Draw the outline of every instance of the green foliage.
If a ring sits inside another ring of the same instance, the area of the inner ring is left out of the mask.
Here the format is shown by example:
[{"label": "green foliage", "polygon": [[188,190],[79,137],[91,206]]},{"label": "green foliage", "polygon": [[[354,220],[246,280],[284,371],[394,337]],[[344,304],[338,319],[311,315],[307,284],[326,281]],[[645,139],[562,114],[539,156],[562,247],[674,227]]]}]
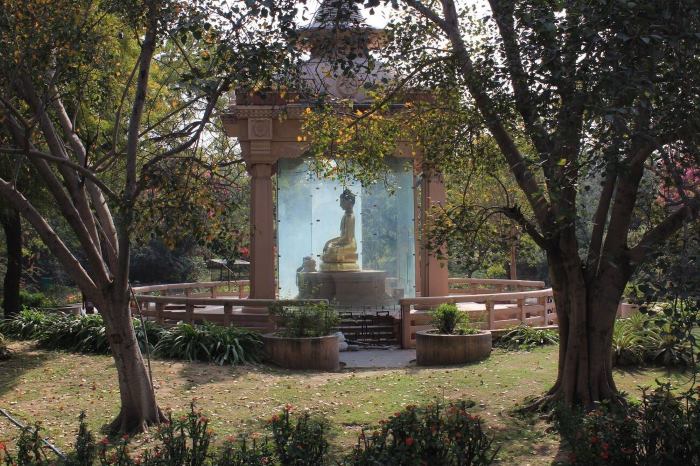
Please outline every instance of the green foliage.
[{"label": "green foliage", "polygon": [[524,324],[520,324],[510,330],[498,339],[496,346],[509,350],[530,350],[541,346],[557,344],[559,341],[559,336],[557,331],[552,329],[538,329]]},{"label": "green foliage", "polygon": [[31,292],[27,290],[23,289],[20,292],[20,304],[25,307],[30,308],[35,308],[48,307],[56,305],[56,301],[46,296],[41,292]]},{"label": "green foliage", "polygon": [[217,462],[217,466],[257,466],[274,465],[274,451],[267,439],[260,441],[255,438],[250,439],[247,435],[243,435],[238,439],[231,437],[224,442],[224,446],[221,451],[221,455]]},{"label": "green foliage", "polygon": [[206,271],[206,267],[202,258],[195,253],[199,252],[192,241],[178,241],[172,248],[167,246],[164,241],[152,240],[145,244],[134,248],[130,265],[130,280],[141,283],[177,283],[198,281]]},{"label": "green foliage", "polygon": [[461,401],[446,406],[434,404],[423,407],[409,406],[386,421],[381,422],[380,430],[368,436],[364,431],[359,437],[357,446],[347,457],[334,461],[330,459],[328,437],[330,427],[325,419],[312,416],[307,413],[293,416],[290,404],[270,419],[267,426],[270,436],[259,440],[256,434],[224,437],[220,448],[214,448],[217,439],[209,426],[209,419],[192,403],[186,415],[175,417],[168,412],[168,421],[160,425],[155,433],[157,444],[149,449],[138,448],[134,454],[130,437],[104,438],[97,442],[87,427],[84,414],[80,414],[80,424],[73,452],[68,453],[66,461],[55,457],[43,447],[39,424],[23,429],[17,441],[17,454],[7,451],[4,444],[0,443],[0,459],[6,466],[85,466],[102,465],[131,466],[135,465],[154,466],[319,466],[331,464],[350,466],[385,465],[389,466],[432,465],[458,466],[487,465],[492,463],[498,449],[493,447],[493,439],[485,433],[481,419],[468,413],[473,404]]},{"label": "green foliage", "polygon": [[[151,321],[146,321],[143,328],[139,319],[132,319],[140,349],[145,352],[145,334],[153,351],[162,357],[213,362],[217,364],[241,364],[259,360],[262,344],[258,333],[233,327],[224,327],[209,323],[201,325],[180,324],[168,329],[163,328]],[[102,317],[98,315],[77,316],[59,313],[51,314],[30,310],[24,310],[15,318],[0,322],[0,328],[10,337],[20,339],[36,339],[41,348],[53,350],[63,350],[84,353],[109,354],[110,350]]]},{"label": "green foliage", "polygon": [[587,413],[580,410],[573,410],[560,406],[555,413],[555,425],[570,449],[569,463],[576,465],[598,465],[603,464],[618,465],[669,466],[681,464],[700,464],[700,393],[696,388],[677,394],[670,384],[661,384],[655,390],[645,391],[640,404],[617,405],[603,404],[593,411]]},{"label": "green foliage", "polygon": [[328,464],[327,457],[329,447],[327,436],[329,428],[326,420],[314,417],[307,413],[303,413],[295,418],[291,416],[291,406],[287,405],[281,415],[275,415],[270,419],[269,424],[277,455],[282,465],[307,466],[320,466]]},{"label": "green foliage", "polygon": [[648,357],[658,343],[660,338],[656,330],[648,327],[648,318],[640,312],[625,319],[619,319],[615,321],[612,340],[612,358],[614,366],[641,365]]},{"label": "green foliage", "polygon": [[317,337],[331,335],[338,326],[340,319],[336,311],[327,304],[323,303],[308,303],[297,306],[288,306],[276,304],[270,307],[270,313],[276,318],[278,323],[282,328],[278,333],[283,336],[296,338],[311,337]]},{"label": "green foliage", "polygon": [[13,318],[0,321],[0,332],[11,338],[22,340],[35,339],[44,328],[51,326],[54,321],[58,318],[56,314],[49,314],[39,311],[31,309],[25,309]]},{"label": "green foliage", "polygon": [[235,327],[224,327],[209,323],[194,325],[182,323],[162,333],[158,342],[155,347],[156,355],[167,358],[193,360],[208,362],[213,362],[220,365],[229,364],[235,365],[258,361],[262,348],[262,342],[259,335],[255,332]]},{"label": "green foliage", "polygon": [[655,346],[651,356],[652,361],[668,366],[694,367],[696,363],[698,347],[698,343],[695,332],[700,322],[700,303],[687,299],[677,299],[672,302],[659,304],[653,310],[644,309],[645,313],[649,313],[647,328],[654,329],[655,341]]},{"label": "green foliage", "polygon": [[641,365],[645,363],[661,364],[667,367],[675,367],[688,368],[694,365],[697,351],[697,343],[693,330],[697,327],[698,311],[694,306],[686,305],[681,305],[677,308],[670,304],[658,304],[653,310],[638,313],[628,318],[616,320],[613,332],[612,350],[613,364],[621,366],[630,365]]},{"label": "green foliage", "polygon": [[432,322],[439,334],[450,335],[454,334],[465,335],[478,334],[480,330],[470,325],[468,316],[466,312],[460,311],[455,304],[443,303],[431,312]]},{"label": "green foliage", "polygon": [[489,437],[484,431],[481,419],[468,413],[473,403],[462,401],[445,405],[438,404],[428,405],[424,407],[409,406],[380,424],[380,429],[368,435],[363,431],[357,445],[345,464],[356,466],[383,465],[391,466],[416,465],[487,465],[492,463],[498,449],[493,447],[493,438]]},{"label": "green foliage", "polygon": [[102,317],[98,315],[77,316],[64,314],[59,314],[52,320],[50,325],[46,325],[34,336],[41,348],[52,350],[64,350],[83,353],[109,354],[110,350]]}]

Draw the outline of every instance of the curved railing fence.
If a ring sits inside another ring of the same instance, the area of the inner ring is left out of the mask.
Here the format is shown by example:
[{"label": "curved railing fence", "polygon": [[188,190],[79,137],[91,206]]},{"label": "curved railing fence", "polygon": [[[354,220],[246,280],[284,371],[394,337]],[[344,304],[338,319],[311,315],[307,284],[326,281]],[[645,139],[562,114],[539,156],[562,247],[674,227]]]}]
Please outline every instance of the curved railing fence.
[{"label": "curved railing fence", "polygon": [[[269,316],[268,309],[272,304],[294,305],[315,302],[328,302],[322,299],[290,300],[260,299],[248,298],[250,284],[248,280],[168,284],[134,287],[134,293],[140,309],[144,316],[154,319],[157,323],[194,322],[208,321],[223,325],[233,325],[259,331],[270,331],[276,326]],[[132,312],[138,312],[137,304],[132,302]]]},{"label": "curved railing fence", "polygon": [[[415,331],[430,328],[430,309],[442,303],[456,303],[460,309],[469,314],[470,320],[483,328],[500,329],[523,323],[537,326],[554,325],[557,321],[551,290],[540,281],[458,278],[449,278],[449,296],[404,298],[400,300],[400,315],[395,315],[401,322],[398,338],[404,348],[415,347]],[[290,305],[319,300],[292,300],[248,299],[250,284],[248,280],[207,282],[155,285],[134,287],[134,293],[144,315],[161,323],[209,321],[224,325],[235,325],[265,332],[275,327],[269,316],[267,308],[275,302]],[[132,302],[132,308],[136,313],[137,307]]]},{"label": "curved railing fence", "polygon": [[453,294],[449,296],[405,298],[400,300],[401,312],[401,344],[403,348],[415,348],[415,332],[423,330],[431,329],[431,319],[430,310],[444,303],[453,303],[469,315],[470,322],[483,329],[497,330],[514,326],[522,323],[533,326],[548,326],[557,324],[556,311],[551,288],[528,291],[492,293],[485,292],[474,294]]}]

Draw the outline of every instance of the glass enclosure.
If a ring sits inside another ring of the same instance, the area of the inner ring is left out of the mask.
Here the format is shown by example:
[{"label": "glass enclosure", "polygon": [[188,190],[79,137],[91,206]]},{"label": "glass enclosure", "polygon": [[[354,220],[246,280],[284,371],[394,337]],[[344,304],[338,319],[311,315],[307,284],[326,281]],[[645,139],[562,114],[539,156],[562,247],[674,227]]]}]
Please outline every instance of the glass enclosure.
[{"label": "glass enclosure", "polygon": [[[415,254],[413,176],[411,160],[392,158],[387,160],[389,176],[385,182],[363,187],[359,183],[343,186],[338,181],[320,178],[313,174],[305,160],[283,159],[278,162],[277,177],[277,203],[278,275],[279,297],[283,299],[302,298],[328,298],[340,305],[380,306],[395,304],[401,297],[415,297]],[[346,188],[354,197],[354,205],[341,207],[341,196]],[[342,238],[354,235],[352,247]],[[346,220],[349,214],[354,217],[354,222]],[[347,262],[329,264],[330,261]],[[354,231],[349,227],[354,223]],[[356,256],[351,253],[356,249]]]}]

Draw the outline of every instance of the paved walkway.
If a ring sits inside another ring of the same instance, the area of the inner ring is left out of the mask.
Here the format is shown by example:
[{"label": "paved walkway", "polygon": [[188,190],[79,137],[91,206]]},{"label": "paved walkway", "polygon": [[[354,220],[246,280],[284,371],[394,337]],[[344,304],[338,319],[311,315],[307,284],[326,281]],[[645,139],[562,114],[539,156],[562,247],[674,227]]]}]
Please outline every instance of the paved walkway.
[{"label": "paved walkway", "polygon": [[416,353],[414,349],[403,350],[399,349],[391,349],[387,350],[372,350],[350,351],[341,352],[340,357],[341,365],[345,362],[345,368],[400,368],[415,364]]}]

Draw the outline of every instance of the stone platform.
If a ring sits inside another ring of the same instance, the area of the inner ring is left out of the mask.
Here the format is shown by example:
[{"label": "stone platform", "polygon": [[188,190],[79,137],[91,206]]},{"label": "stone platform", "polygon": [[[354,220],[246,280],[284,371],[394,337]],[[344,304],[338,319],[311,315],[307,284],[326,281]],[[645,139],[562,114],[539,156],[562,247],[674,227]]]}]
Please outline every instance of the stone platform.
[{"label": "stone platform", "polygon": [[386,294],[386,272],[375,270],[361,270],[359,271],[341,271],[337,272],[323,271],[298,273],[299,299],[325,299],[343,306],[363,306],[380,305],[386,302],[388,298]]}]

